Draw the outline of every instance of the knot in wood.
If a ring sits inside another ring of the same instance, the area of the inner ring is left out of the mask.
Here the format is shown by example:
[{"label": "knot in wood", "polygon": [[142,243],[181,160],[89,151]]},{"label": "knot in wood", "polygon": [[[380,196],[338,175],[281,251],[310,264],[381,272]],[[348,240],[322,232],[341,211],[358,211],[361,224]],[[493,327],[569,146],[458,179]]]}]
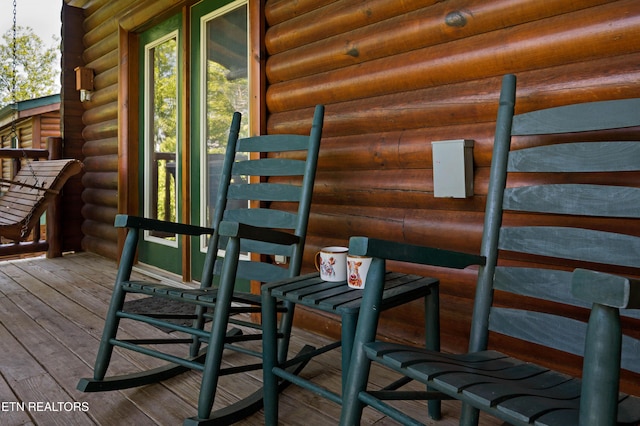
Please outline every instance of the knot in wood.
[{"label": "knot in wood", "polygon": [[467,20],[463,13],[459,11],[453,11],[455,12],[450,12],[445,18],[445,23],[447,26],[454,27],[463,27],[467,24]]},{"label": "knot in wood", "polygon": [[355,58],[359,57],[359,50],[356,43],[355,43],[351,41],[347,41],[346,46],[346,54]]}]

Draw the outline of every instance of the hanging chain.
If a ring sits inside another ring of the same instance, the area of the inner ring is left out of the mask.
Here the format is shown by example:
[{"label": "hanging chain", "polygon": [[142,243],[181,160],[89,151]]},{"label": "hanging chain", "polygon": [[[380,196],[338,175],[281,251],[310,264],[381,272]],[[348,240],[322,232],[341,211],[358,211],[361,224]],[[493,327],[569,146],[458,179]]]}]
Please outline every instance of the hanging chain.
[{"label": "hanging chain", "polygon": [[[17,88],[17,0],[13,0],[13,32],[12,55],[12,102],[14,106],[17,106],[17,96],[16,92]],[[18,147],[17,124],[16,110],[13,114],[10,139],[12,147]]]},{"label": "hanging chain", "polygon": [[[12,102],[15,108],[12,121],[11,130],[11,141],[12,147],[20,148],[19,143],[17,127],[17,118],[18,113],[17,104],[17,73],[18,69],[17,58],[17,0],[13,0],[13,29],[12,62]],[[28,157],[24,148],[22,151],[23,157],[35,181],[33,186],[40,187],[40,184],[38,178]],[[30,212],[24,220],[21,230],[21,237],[24,238],[29,232],[28,224],[31,220],[33,214]]]}]

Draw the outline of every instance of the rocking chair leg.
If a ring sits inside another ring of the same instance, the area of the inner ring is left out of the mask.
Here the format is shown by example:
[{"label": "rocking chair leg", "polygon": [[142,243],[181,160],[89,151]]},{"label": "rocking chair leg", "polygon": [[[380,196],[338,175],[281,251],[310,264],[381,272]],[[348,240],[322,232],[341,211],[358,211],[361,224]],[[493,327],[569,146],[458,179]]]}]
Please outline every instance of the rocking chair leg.
[{"label": "rocking chair leg", "polygon": [[[205,263],[203,266],[203,274],[201,282],[201,288],[210,288],[213,283],[213,272],[215,265],[215,261],[217,254],[217,244],[210,244],[207,250],[207,255],[205,259]],[[204,315],[207,309],[202,306],[196,306],[196,312],[197,318],[194,322],[194,328],[201,330],[204,328],[205,320]],[[201,340],[196,336],[195,336],[190,348],[190,354],[192,357],[196,356],[200,352]],[[237,265],[237,260],[235,260],[235,265]],[[233,271],[235,277],[235,270],[234,272]]]},{"label": "rocking chair leg", "polygon": [[170,378],[189,370],[188,368],[175,364],[171,364],[155,369],[133,374],[105,378],[112,357],[114,345],[110,341],[116,337],[120,319],[117,313],[122,310],[126,295],[121,283],[130,279],[139,233],[138,228],[132,228],[128,232],[117,275],[114,289],[106,317],[105,324],[94,368],[93,379],[84,378],[79,381],[77,389],[84,392],[90,392],[107,391],[135,387],[156,382]]},{"label": "rocking chair leg", "polygon": [[276,302],[274,297],[265,297],[263,292],[262,302],[263,342],[263,380],[265,415],[264,422],[268,425],[273,425],[277,424],[278,414],[278,402],[277,387],[278,379],[272,372],[273,368],[278,364],[278,355],[276,339],[277,331],[277,324]]},{"label": "rocking chair leg", "polygon": [[94,380],[101,380],[105,377],[111,358],[113,351],[113,346],[109,341],[116,336],[119,324],[119,319],[116,313],[121,310],[124,304],[126,293],[120,284],[124,281],[129,280],[131,274],[139,233],[138,229],[131,229],[127,235],[116,280],[114,289],[108,310],[104,329],[99,348],[94,369]]},{"label": "rocking chair leg", "polygon": [[478,424],[479,420],[479,410],[475,409],[475,408],[468,404],[463,404],[462,410],[460,416],[460,425],[467,426],[474,426]]},{"label": "rocking chair leg", "polygon": [[[205,311],[206,313],[206,308],[202,306],[196,306],[196,317],[197,317],[194,321],[193,327],[202,330],[204,327],[205,322],[204,315]],[[199,337],[195,336],[193,338],[193,342],[190,347],[190,354],[193,358],[200,352],[201,342]]]},{"label": "rocking chair leg", "polygon": [[198,406],[198,418],[207,419],[211,416],[221,365],[227,327],[238,263],[239,249],[239,239],[230,239],[226,249],[226,257],[223,267],[217,298],[204,368]]},{"label": "rocking chair leg", "polygon": [[[243,400],[217,411],[212,412],[222,359],[232,298],[239,251],[239,239],[230,239],[226,249],[226,257],[221,276],[221,283],[218,290],[217,299],[204,369],[198,406],[198,417],[185,420],[185,425],[231,424],[259,410],[263,406],[264,398],[272,405],[274,396],[290,383],[274,379],[272,383],[268,378],[262,389],[258,390]],[[274,362],[278,358],[286,358],[288,339],[284,339],[284,343],[280,345],[280,350],[285,353],[279,353],[277,344],[271,345],[263,349],[263,363],[267,365]],[[275,337],[277,318],[274,304],[270,315],[267,307],[267,316],[272,317],[273,321],[263,319],[263,333],[271,330]],[[283,317],[280,330],[287,336],[291,333],[293,309],[290,309]],[[308,361],[304,361],[290,367],[289,371],[298,374]],[[309,347],[305,347],[301,353],[305,353],[315,348]],[[276,352],[270,356],[270,351]],[[267,357],[271,361],[264,361]]]}]

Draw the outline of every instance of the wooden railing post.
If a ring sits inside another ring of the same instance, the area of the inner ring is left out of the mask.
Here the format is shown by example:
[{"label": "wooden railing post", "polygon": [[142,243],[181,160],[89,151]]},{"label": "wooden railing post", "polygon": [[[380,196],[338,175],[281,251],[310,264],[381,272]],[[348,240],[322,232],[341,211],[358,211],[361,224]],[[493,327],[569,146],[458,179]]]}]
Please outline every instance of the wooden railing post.
[{"label": "wooden railing post", "polygon": [[[62,234],[61,203],[62,205],[61,195],[57,195],[48,206],[46,217],[46,239],[48,243],[46,258],[62,257]],[[62,158],[63,147],[62,138],[58,137],[48,137],[47,143],[49,154],[49,160],[54,160]]]},{"label": "wooden railing post", "polygon": [[47,137],[47,147],[49,154],[49,160],[55,160],[63,158],[63,141],[61,137]]}]

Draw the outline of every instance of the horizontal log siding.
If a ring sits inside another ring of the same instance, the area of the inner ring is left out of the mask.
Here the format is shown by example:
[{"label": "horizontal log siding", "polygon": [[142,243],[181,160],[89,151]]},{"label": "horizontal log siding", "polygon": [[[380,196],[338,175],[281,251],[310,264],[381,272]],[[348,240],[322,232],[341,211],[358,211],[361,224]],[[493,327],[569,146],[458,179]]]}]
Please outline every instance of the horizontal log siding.
[{"label": "horizontal log siding", "polygon": [[[517,112],[570,103],[640,96],[640,3],[632,0],[606,1],[465,0],[433,1],[306,1],[282,0],[266,2],[267,93],[268,133],[307,132],[313,105],[326,103],[326,114],[305,259],[305,271],[312,271],[314,253],[323,245],[346,245],[351,235],[362,235],[478,253],[479,249],[501,75],[512,72],[518,74]],[[452,271],[436,268],[391,264],[395,269],[440,277],[442,284],[443,349],[460,352],[466,350],[476,271]],[[465,199],[437,199],[433,197],[431,140],[474,139],[475,196]],[[419,342],[422,336],[417,319],[423,314],[419,303],[385,314],[381,332],[384,336]],[[538,358],[571,371],[571,363],[499,340],[502,349],[528,359]],[[323,332],[337,333],[334,320],[302,312],[301,321]],[[631,181],[640,186],[639,174],[601,175],[601,182]],[[587,225],[601,229],[628,229],[628,222],[603,222],[588,219]],[[549,137],[516,139],[516,148],[549,143]],[[509,185],[532,183],[531,177],[520,175],[510,177]],[[638,394],[637,378],[625,378],[625,388]],[[504,218],[508,222],[536,222],[530,215]],[[614,134],[619,140],[634,138],[632,130]],[[612,135],[588,134],[585,140],[598,140]],[[552,223],[562,223],[563,218],[551,218]],[[626,327],[639,327],[633,320]]]},{"label": "horizontal log siding", "polygon": [[117,134],[118,104],[118,50],[118,39],[117,24],[114,20],[115,16],[127,7],[124,2],[99,0],[78,7],[84,7],[83,38],[84,49],[82,56],[83,65],[94,70],[94,91],[90,102],[83,102],[84,111],[82,115],[83,126],[82,137],[85,142],[83,148],[85,171],[82,181],[85,188],[82,195],[83,204],[82,213],[85,220],[82,226],[83,237],[82,248],[112,258],[117,257],[117,237],[114,231],[106,232],[105,227],[112,227],[117,209],[113,204],[117,196],[117,162],[112,159],[118,155]]},{"label": "horizontal log siding", "polygon": [[61,133],[60,124],[60,115],[59,110],[55,112],[48,113],[40,116],[40,146],[44,148],[47,147],[47,139],[50,137],[60,137]]},{"label": "horizontal log siding", "polygon": [[[462,81],[472,81],[485,77],[498,75],[506,70],[519,73],[531,69],[537,69],[600,57],[611,57],[637,50],[637,34],[640,29],[640,3],[633,0],[623,0],[617,2],[499,29],[478,35],[385,57],[360,64],[282,82],[273,82],[267,92],[267,104],[273,112],[302,108],[314,102],[333,103],[413,90],[425,87],[440,86]],[[475,23],[469,16],[468,26]]]},{"label": "horizontal log siding", "polygon": [[[611,1],[607,0],[595,0],[576,2],[557,0],[543,3],[535,0],[501,0],[488,2],[483,0],[457,0],[438,3],[432,7],[426,7],[437,2],[424,0],[404,3],[404,10],[399,5],[379,0],[381,10],[374,14],[358,13],[362,20],[354,19],[354,12],[367,6],[371,10],[376,8],[375,2],[365,5],[358,3],[345,7],[342,1],[331,6],[331,10],[322,10],[317,13],[334,15],[332,22],[318,20],[304,28],[311,42],[304,44],[305,37],[290,37],[291,41],[273,31],[267,45],[274,54],[267,67],[267,74],[272,82],[282,81],[345,67],[351,65],[430,46],[540,19]],[[327,28],[334,28],[330,33],[331,37],[327,37]],[[310,15],[303,19],[315,18]],[[385,5],[392,10],[384,10]],[[346,33],[337,33],[346,29]],[[384,20],[377,21],[373,17]],[[279,30],[286,34],[285,29]]]},{"label": "horizontal log siding", "polygon": [[123,0],[96,0],[90,1],[70,0],[69,4],[83,9],[84,13],[83,27],[84,33],[83,39],[84,48],[82,59],[84,66],[95,70],[94,89],[91,101],[83,103],[84,110],[82,116],[83,127],[82,137],[85,141],[82,152],[85,157],[85,173],[82,180],[85,189],[82,195],[83,206],[82,213],[85,220],[82,226],[83,235],[82,248],[114,259],[118,257],[117,234],[113,225],[115,216],[118,212],[118,157],[119,153],[118,134],[118,115],[120,110],[119,95],[119,27],[132,30],[163,13],[168,8],[182,2],[173,0],[165,0],[141,4]]}]

